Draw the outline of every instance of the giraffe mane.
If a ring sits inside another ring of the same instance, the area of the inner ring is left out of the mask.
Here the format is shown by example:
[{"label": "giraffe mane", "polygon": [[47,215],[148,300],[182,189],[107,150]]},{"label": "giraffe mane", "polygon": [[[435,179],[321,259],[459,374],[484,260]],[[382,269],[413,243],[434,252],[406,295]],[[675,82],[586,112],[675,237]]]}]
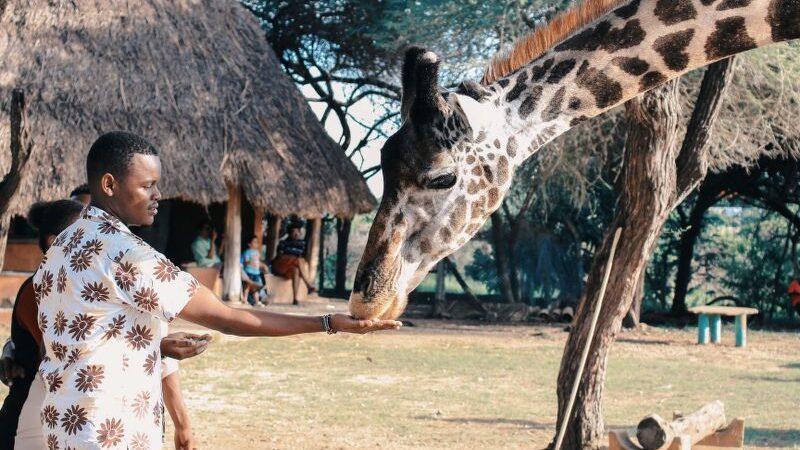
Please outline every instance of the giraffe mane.
[{"label": "giraffe mane", "polygon": [[586,0],[561,13],[548,22],[545,26],[537,28],[528,34],[517,39],[510,49],[500,52],[494,56],[489,64],[485,69],[481,84],[487,85],[512,73],[545,52],[555,44],[569,36],[582,27],[600,17],[616,6],[620,4],[622,0]]}]

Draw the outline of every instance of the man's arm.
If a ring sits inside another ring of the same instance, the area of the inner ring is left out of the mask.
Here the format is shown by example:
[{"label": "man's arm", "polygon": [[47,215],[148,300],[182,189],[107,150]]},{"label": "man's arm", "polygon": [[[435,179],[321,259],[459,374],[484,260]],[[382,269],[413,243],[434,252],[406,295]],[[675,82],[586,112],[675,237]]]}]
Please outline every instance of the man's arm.
[{"label": "man's arm", "polygon": [[[258,310],[234,309],[220,302],[213,293],[204,286],[199,286],[196,293],[179,314],[180,318],[224,333],[242,336],[284,336],[325,331],[321,316],[302,316],[276,313]],[[331,327],[334,332],[364,333],[381,330],[397,329],[401,327],[401,322],[386,320],[357,320],[343,314],[336,314],[331,316]]]},{"label": "man's arm", "polygon": [[177,370],[162,379],[162,393],[165,406],[168,411],[175,426],[174,441],[176,450],[192,450],[196,447],[187,410],[181,394],[179,376]]}]

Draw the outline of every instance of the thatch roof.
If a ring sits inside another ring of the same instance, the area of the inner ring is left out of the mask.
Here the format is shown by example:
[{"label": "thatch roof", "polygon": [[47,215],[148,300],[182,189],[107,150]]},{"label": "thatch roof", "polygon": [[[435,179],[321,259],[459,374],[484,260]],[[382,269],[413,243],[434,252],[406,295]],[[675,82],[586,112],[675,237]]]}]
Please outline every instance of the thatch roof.
[{"label": "thatch roof", "polygon": [[116,2],[108,0],[0,0],[0,170],[9,166],[8,101],[12,87],[22,87],[28,97],[30,130],[34,145],[31,176],[25,179],[10,211],[22,214],[34,200],[62,198],[85,180],[84,163],[89,146],[100,133],[118,128],[143,134],[161,150],[163,170],[163,191],[165,198],[179,198],[205,204],[227,200],[226,180],[240,185],[250,202],[271,212],[316,217],[326,212],[345,217],[372,209],[375,201],[357,170],[323,128],[292,81],[282,71],[256,19],[235,0],[147,0]]}]

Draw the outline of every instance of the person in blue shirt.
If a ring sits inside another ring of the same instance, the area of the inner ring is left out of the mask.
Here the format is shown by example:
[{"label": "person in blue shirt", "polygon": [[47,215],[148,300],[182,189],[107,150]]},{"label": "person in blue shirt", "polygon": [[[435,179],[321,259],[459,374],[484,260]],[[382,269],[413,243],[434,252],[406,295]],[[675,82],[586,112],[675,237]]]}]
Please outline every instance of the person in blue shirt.
[{"label": "person in blue shirt", "polygon": [[[245,296],[248,303],[252,306],[261,306],[267,304],[266,300],[262,301],[260,298],[262,291],[266,291],[267,287],[264,275],[269,272],[267,267],[261,260],[261,254],[258,239],[254,236],[247,241],[247,248],[242,252],[241,259],[242,267],[244,272],[252,283],[245,283]],[[266,297],[267,292],[264,292]]]}]

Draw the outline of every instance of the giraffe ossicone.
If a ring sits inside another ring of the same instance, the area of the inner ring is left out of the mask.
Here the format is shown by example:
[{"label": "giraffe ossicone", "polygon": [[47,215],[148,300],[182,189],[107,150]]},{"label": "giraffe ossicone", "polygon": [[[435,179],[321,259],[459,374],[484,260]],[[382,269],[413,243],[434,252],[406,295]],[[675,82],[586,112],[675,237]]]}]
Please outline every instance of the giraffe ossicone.
[{"label": "giraffe ossicone", "polygon": [[519,45],[547,44],[539,51],[512,51],[512,55],[523,55],[530,60],[515,61],[516,56],[493,62],[482,84],[466,80],[454,92],[442,92],[438,84],[439,57],[427,50],[415,46],[406,52],[402,74],[401,128],[387,140],[380,153],[384,177],[384,193],[357,271],[349,303],[350,313],[359,318],[397,318],[406,307],[407,297],[437,262],[463,245],[482,227],[489,215],[498,208],[513,179],[514,170],[541,147],[570,128],[670,79],[719,59],[757,47],[800,37],[800,0],[627,0],[618,3],[607,0],[590,0],[555,20],[557,27]]}]

